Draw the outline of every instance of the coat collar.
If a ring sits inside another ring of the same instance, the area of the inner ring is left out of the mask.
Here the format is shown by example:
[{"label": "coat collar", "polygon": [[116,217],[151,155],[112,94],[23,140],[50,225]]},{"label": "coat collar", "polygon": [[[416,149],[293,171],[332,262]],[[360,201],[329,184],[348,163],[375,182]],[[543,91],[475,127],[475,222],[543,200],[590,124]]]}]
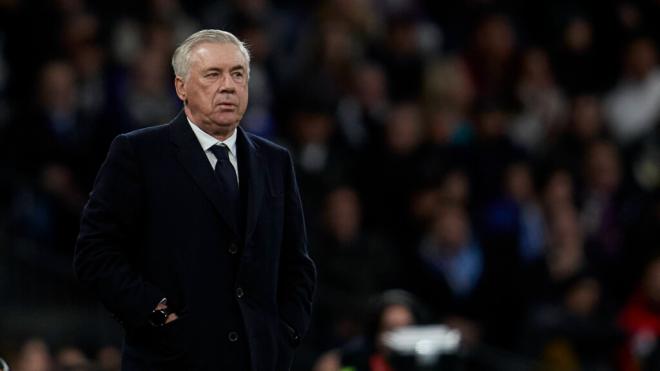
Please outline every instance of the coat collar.
[{"label": "coat collar", "polygon": [[[169,124],[171,141],[178,150],[177,157],[179,161],[201,190],[203,194],[207,197],[223,220],[231,229],[237,239],[241,239],[244,233],[239,233],[239,227],[242,223],[237,224],[226,214],[219,188],[212,169],[204,152],[188,123],[185,113],[181,111]],[[249,241],[254,231],[262,201],[264,195],[266,167],[258,145],[242,128],[238,127],[237,132],[237,144],[241,190],[243,192],[247,188],[246,206],[245,241]]]}]

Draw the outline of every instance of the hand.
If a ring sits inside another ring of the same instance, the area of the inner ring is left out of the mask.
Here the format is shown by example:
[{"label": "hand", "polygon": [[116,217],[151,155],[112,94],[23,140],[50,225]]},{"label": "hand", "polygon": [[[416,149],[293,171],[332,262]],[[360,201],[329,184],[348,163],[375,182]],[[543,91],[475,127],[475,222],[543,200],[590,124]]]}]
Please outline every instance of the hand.
[{"label": "hand", "polygon": [[[176,313],[169,313],[166,319],[165,324],[168,324],[178,319],[178,317]],[[166,309],[167,309],[167,305],[166,302],[160,302],[155,309],[157,310]]]},{"label": "hand", "polygon": [[169,313],[165,322],[165,324],[168,324],[178,319],[178,317],[176,313]]}]

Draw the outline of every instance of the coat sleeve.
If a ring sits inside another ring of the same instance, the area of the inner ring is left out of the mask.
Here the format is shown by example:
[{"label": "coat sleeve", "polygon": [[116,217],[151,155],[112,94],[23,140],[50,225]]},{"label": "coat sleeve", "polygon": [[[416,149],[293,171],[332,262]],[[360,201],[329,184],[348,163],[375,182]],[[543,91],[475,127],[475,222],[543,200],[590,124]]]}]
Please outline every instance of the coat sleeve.
[{"label": "coat sleeve", "polygon": [[140,206],[142,198],[143,188],[135,155],[128,137],[120,134],[112,143],[108,155],[97,176],[89,199],[82,213],[80,228],[74,255],[74,271],[81,285],[95,294],[110,312],[123,324],[136,327],[147,325],[148,316],[164,296],[158,288],[143,279],[132,264],[129,256],[136,256],[135,251],[129,251],[139,246],[136,239],[140,218]]},{"label": "coat sleeve", "polygon": [[313,297],[316,281],[316,270],[313,262],[307,253],[307,242],[305,222],[300,195],[290,154],[287,153],[287,160],[285,172],[285,214],[283,240],[280,259],[278,296],[280,317],[290,332],[292,342],[296,345],[300,342],[301,337],[306,333],[310,322]]}]

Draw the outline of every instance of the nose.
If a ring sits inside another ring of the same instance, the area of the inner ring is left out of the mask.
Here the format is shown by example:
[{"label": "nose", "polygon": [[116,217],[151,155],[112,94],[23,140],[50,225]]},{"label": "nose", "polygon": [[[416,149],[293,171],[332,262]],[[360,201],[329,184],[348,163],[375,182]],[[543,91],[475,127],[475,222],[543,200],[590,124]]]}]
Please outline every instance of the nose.
[{"label": "nose", "polygon": [[219,89],[220,93],[234,93],[235,91],[235,86],[233,81],[230,75],[229,74],[225,74],[221,80],[221,82],[219,86]]}]

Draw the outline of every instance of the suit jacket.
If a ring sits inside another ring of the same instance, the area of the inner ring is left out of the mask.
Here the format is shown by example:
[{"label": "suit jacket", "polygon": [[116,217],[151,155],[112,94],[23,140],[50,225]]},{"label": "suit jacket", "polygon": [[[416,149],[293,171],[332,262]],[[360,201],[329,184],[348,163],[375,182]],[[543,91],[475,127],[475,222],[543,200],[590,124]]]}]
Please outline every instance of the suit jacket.
[{"label": "suit jacket", "polygon": [[[308,255],[303,212],[291,157],[287,150],[273,143],[238,129],[237,145],[241,195],[243,199],[244,223],[236,223],[223,206],[219,187],[212,168],[184,114],[180,113],[171,123],[139,130],[116,137],[100,170],[81,218],[81,226],[74,257],[74,268],[79,281],[94,293],[124,327],[123,370],[231,370],[240,364],[241,350],[248,350],[252,371],[280,371],[289,369],[294,349],[308,328],[316,274],[314,265]],[[164,296],[168,299],[168,306],[180,315],[178,320],[157,328],[148,324],[148,316]]]}]

